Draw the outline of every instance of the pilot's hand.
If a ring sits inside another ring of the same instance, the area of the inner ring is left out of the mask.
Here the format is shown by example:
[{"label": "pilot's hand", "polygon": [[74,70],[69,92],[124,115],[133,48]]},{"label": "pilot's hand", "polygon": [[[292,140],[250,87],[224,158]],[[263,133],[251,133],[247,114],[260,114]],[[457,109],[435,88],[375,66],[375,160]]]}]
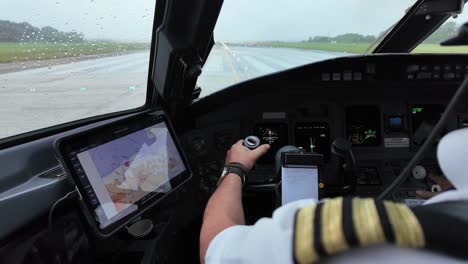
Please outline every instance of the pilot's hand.
[{"label": "pilot's hand", "polygon": [[419,198],[429,199],[441,193],[442,192],[447,190],[453,188],[453,186],[451,182],[444,176],[429,174],[428,177],[435,183],[441,187],[441,191],[439,192],[431,192],[423,190],[420,190],[416,191],[417,196],[421,197]]},{"label": "pilot's hand", "polygon": [[233,162],[237,162],[242,164],[250,171],[254,166],[256,161],[262,156],[270,149],[270,145],[266,144],[262,145],[255,149],[251,150],[244,146],[243,143],[244,140],[240,140],[235,144],[231,148],[227,153],[226,160],[226,165]]}]

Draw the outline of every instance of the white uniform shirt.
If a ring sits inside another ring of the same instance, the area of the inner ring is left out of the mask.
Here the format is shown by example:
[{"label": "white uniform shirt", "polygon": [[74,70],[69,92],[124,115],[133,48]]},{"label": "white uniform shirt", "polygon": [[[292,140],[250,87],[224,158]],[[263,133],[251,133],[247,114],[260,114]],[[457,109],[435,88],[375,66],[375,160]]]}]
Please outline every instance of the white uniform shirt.
[{"label": "white uniform shirt", "polygon": [[[293,264],[293,244],[294,218],[296,210],[316,202],[313,200],[300,200],[286,205],[276,210],[271,218],[261,218],[254,226],[236,226],[228,228],[216,236],[210,244],[204,261],[208,264],[242,264],[246,263]],[[339,255],[323,259],[321,263],[376,263],[383,264],[387,263],[391,264],[398,263],[402,260],[406,263],[422,263],[426,264],[437,263],[466,263],[468,262],[425,250],[420,250],[401,248],[391,245],[380,245],[371,247],[354,249],[343,253]],[[426,204],[458,200],[468,200],[468,192],[450,191],[439,195],[427,201]]]},{"label": "white uniform shirt", "polygon": [[[266,218],[259,220],[254,226],[236,226],[226,229],[215,237],[209,246],[206,257],[206,263],[226,264],[263,263],[273,264],[277,263],[286,264],[293,263],[293,245],[294,219],[296,210],[315,202],[314,200],[302,200],[283,206],[275,211],[272,218]],[[452,132],[444,137],[439,143],[437,155],[440,167],[444,173],[457,189],[440,194],[427,201],[426,204],[433,204],[451,201],[468,200],[468,177],[465,167],[468,161],[468,128]],[[439,263],[466,263],[468,262],[426,250],[421,250],[401,248],[391,245],[380,245],[371,247],[354,249],[347,251],[335,256],[323,259],[321,263],[377,263],[381,264],[408,263],[422,263],[426,264]]]}]

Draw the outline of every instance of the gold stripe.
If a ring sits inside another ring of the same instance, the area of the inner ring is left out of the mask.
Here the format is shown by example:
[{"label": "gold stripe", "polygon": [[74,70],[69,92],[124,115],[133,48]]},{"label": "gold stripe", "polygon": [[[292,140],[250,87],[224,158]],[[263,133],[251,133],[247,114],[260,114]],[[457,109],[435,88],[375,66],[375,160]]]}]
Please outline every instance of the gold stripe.
[{"label": "gold stripe", "polygon": [[340,252],[344,251],[348,249],[348,245],[344,235],[342,223],[343,215],[342,217],[343,198],[338,198],[327,201],[323,204],[321,224],[321,228],[322,232],[321,234],[323,246],[326,252],[331,255]]},{"label": "gold stripe", "polygon": [[296,217],[295,230],[295,246],[294,251],[297,262],[301,264],[309,264],[318,261],[319,257],[315,250],[314,243],[314,221],[315,215],[316,205],[313,205],[300,209]]},{"label": "gold stripe", "polygon": [[378,244],[385,242],[385,237],[384,233],[377,210],[374,199],[362,199],[356,198],[352,200],[352,209],[353,221],[355,230],[360,246],[366,246]]},{"label": "gold stripe", "polygon": [[407,206],[403,204],[398,204],[390,202],[384,202],[385,207],[389,218],[390,223],[393,229],[396,244],[402,247],[419,248],[425,248],[425,239],[423,231],[421,226],[418,220],[411,210]]}]

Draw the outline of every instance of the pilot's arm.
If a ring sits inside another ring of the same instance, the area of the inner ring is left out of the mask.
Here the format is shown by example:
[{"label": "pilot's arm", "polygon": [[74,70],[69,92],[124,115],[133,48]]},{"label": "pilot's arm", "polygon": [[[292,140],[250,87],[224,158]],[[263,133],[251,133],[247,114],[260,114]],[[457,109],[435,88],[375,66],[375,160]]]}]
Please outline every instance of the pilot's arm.
[{"label": "pilot's arm", "polygon": [[[242,180],[238,175],[232,174],[228,174],[222,181],[215,192],[210,199],[205,210],[200,237],[200,250],[201,262],[204,263],[206,252],[213,238],[226,229],[233,226],[237,226],[245,224],[242,202]],[[254,150],[251,150],[243,146],[243,140],[240,140],[228,151],[226,159],[226,164],[234,163],[239,163],[243,165],[247,171],[252,169],[257,159],[267,152],[271,146],[263,145]]]},{"label": "pilot's arm", "polygon": [[[205,212],[200,238],[200,254],[201,262],[221,264],[226,263],[279,263],[283,264],[296,263],[315,263],[319,261],[330,263],[394,263],[404,259],[408,263],[466,263],[465,260],[458,259],[439,253],[440,251],[468,259],[468,230],[463,222],[442,215],[429,206],[413,210],[404,205],[390,202],[380,202],[373,199],[345,198],[337,198],[319,203],[313,200],[304,200],[291,203],[281,207],[274,212],[272,218],[262,218],[252,226],[245,226],[242,204],[242,184],[239,176],[234,174],[227,176],[210,199]],[[251,170],[255,161],[268,150],[267,145],[253,151],[243,147],[240,140],[228,153],[226,162],[240,162]],[[450,229],[440,229],[441,226],[450,226]]]}]

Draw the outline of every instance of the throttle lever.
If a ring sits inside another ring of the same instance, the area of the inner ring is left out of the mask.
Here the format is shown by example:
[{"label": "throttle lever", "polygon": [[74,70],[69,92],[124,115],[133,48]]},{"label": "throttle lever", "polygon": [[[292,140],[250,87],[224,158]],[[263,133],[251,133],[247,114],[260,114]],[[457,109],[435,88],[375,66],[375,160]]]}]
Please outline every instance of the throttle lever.
[{"label": "throttle lever", "polygon": [[332,153],[343,160],[342,168],[345,177],[343,179],[344,186],[342,191],[354,193],[357,182],[357,168],[355,158],[352,150],[352,146],[350,142],[343,138],[337,138],[332,144],[331,149]]}]

